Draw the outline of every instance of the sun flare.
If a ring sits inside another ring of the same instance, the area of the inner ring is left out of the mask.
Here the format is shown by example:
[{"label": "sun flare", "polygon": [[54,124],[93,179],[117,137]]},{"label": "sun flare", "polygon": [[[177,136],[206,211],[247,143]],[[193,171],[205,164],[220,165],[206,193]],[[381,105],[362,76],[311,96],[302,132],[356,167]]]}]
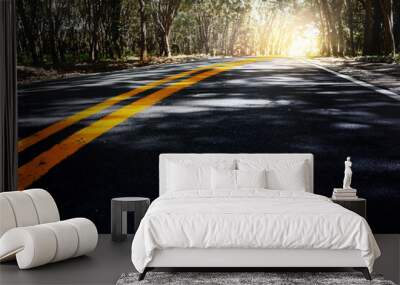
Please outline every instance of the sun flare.
[{"label": "sun flare", "polygon": [[289,56],[300,57],[308,56],[317,54],[319,50],[319,31],[316,27],[312,25],[308,25],[306,28],[301,31],[295,31],[288,49],[287,53]]},{"label": "sun flare", "polygon": [[[260,55],[280,55],[296,57],[304,57],[318,54],[320,47],[320,33],[319,26],[314,15],[309,10],[305,9],[297,10],[288,8],[276,9],[265,1],[255,1],[251,11],[249,25],[252,28],[248,30],[250,41],[242,42],[240,44],[241,47],[249,46],[249,42],[253,45],[253,53]],[[245,50],[239,48],[240,51]],[[249,53],[247,48],[246,52]]]}]

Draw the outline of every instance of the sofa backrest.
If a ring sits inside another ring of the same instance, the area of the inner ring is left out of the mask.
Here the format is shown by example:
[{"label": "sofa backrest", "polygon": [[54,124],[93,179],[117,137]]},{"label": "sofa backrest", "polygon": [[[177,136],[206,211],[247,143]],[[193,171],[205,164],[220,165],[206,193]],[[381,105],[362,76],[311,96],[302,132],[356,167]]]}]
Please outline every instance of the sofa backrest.
[{"label": "sofa backrest", "polygon": [[7,231],[12,228],[19,227],[29,226],[46,223],[55,222],[60,220],[58,209],[54,200],[48,192],[42,189],[30,189],[23,191],[13,191],[0,193],[0,237]]},{"label": "sofa backrest", "polygon": [[[234,164],[236,169],[240,161],[252,162],[258,163],[261,161],[272,164],[277,163],[288,162],[289,164],[292,162],[300,162],[304,161],[305,172],[305,180],[306,182],[304,187],[307,192],[313,193],[313,155],[306,153],[302,154],[247,154],[243,153],[239,154],[225,154],[221,153],[215,154],[195,154],[191,153],[183,154],[160,154],[159,161],[159,195],[161,195],[167,191],[168,179],[169,178],[168,171],[168,165],[172,162],[187,162],[185,163],[193,162],[193,164],[200,164],[204,165],[208,163],[211,165],[219,161],[230,162],[230,161]],[[277,176],[285,180],[286,174],[283,167],[281,175]]]}]

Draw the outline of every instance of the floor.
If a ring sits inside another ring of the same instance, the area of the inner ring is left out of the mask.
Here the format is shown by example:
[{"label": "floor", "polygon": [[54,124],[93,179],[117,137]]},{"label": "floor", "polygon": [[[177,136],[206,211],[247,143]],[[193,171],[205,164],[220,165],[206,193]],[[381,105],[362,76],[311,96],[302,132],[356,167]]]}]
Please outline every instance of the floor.
[{"label": "floor", "polygon": [[381,258],[377,259],[375,264],[374,269],[377,272],[384,275],[386,279],[391,280],[397,284],[400,284],[400,234],[383,234],[379,235],[374,235],[381,251]]},{"label": "floor", "polygon": [[[0,265],[0,285],[29,284],[111,284],[115,284],[121,274],[125,272],[129,272],[134,270],[130,260],[130,248],[132,237],[129,237],[125,242],[117,243],[112,242],[109,235],[100,235],[97,250],[88,256],[81,257],[29,270],[19,270],[14,262],[6,263]],[[385,278],[393,281],[396,283],[400,283],[400,235],[375,235],[377,241],[382,251],[382,257],[377,260],[375,266],[375,272],[383,274]]]},{"label": "floor", "polygon": [[130,260],[130,250],[132,237],[128,238],[125,242],[117,243],[111,241],[110,235],[100,235],[97,248],[93,253],[88,256],[84,256],[73,259],[60,262],[29,270],[19,270],[14,262],[0,265],[0,285],[19,284],[75,284],[115,284],[122,273],[127,272],[132,272],[134,268]]}]

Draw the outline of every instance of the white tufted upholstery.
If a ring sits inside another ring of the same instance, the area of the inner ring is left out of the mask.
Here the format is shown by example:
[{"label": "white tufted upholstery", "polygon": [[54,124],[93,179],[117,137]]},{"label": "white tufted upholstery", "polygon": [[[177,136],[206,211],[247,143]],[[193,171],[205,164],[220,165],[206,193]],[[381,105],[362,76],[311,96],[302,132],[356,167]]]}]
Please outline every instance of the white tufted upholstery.
[{"label": "white tufted upholstery", "polygon": [[42,189],[30,189],[30,190],[0,193],[0,261],[10,260],[16,258],[18,265],[20,269],[26,269],[86,254],[96,248],[98,237],[96,226],[89,220],[84,218],[77,218],[61,221],[57,207],[54,200],[48,192]]}]

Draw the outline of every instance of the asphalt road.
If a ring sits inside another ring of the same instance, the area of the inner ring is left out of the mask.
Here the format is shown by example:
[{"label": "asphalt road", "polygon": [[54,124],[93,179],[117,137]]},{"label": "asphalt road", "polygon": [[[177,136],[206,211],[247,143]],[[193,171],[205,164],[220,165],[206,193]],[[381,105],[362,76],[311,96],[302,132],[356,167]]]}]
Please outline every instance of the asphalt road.
[{"label": "asphalt road", "polygon": [[[133,114],[124,112],[114,116],[110,114],[138,101],[157,91],[164,95],[162,90],[178,81],[171,81],[128,98],[68,126],[21,151],[19,158],[20,168],[38,159],[37,169],[46,164],[37,158],[60,143],[69,143],[68,138],[85,128],[84,137],[78,141],[81,145],[43,173],[40,173],[28,187],[41,187],[50,191],[58,203],[62,218],[81,216],[91,218],[102,232],[108,232],[110,223],[109,208],[111,198],[119,196],[145,196],[154,199],[158,193],[158,154],[167,152],[228,153],[246,152],[251,153],[313,153],[315,157],[315,193],[330,196],[333,188],[341,186],[345,157],[351,155],[353,162],[353,187],[358,189],[359,195],[368,199],[368,220],[373,230],[379,233],[395,233],[400,231],[399,211],[400,207],[400,102],[295,59],[273,58],[242,65],[226,70],[193,83],[190,76],[181,78],[189,83],[184,88],[160,99]],[[70,116],[112,97],[162,78],[207,64],[232,61],[237,59],[216,59],[191,63],[141,68],[23,86],[19,92],[19,139],[28,137]],[[116,122],[122,116],[126,116],[123,121],[108,129],[103,126],[94,128],[89,126],[99,120]],[[70,147],[64,144],[59,150],[47,154],[46,159],[51,160]],[[100,133],[93,140],[85,141],[96,132]]]}]

